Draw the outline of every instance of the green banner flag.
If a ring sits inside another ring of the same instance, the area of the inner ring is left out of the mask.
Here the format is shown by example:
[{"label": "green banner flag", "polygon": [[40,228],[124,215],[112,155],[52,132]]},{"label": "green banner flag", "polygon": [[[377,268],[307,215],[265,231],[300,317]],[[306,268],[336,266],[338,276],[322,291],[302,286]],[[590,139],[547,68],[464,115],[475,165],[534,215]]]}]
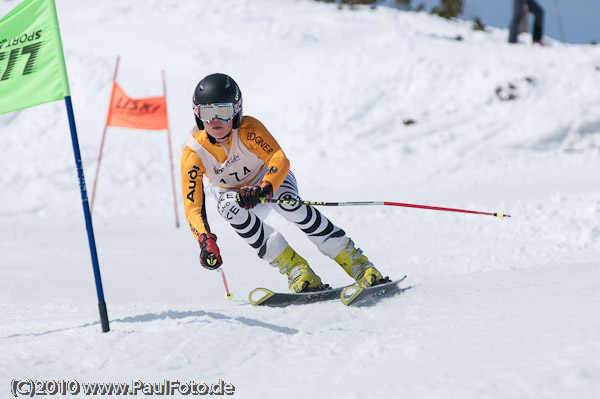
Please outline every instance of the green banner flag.
[{"label": "green banner flag", "polygon": [[0,114],[62,99],[70,94],[54,0],[25,0],[0,20]]},{"label": "green banner flag", "polygon": [[57,15],[54,0],[25,0],[0,20],[0,114],[10,112],[48,102],[64,99],[66,106],[79,182],[96,286],[102,331],[106,332],[110,331],[107,309],[102,284],[90,210],[88,201],[82,162],[70,93],[64,60]]}]

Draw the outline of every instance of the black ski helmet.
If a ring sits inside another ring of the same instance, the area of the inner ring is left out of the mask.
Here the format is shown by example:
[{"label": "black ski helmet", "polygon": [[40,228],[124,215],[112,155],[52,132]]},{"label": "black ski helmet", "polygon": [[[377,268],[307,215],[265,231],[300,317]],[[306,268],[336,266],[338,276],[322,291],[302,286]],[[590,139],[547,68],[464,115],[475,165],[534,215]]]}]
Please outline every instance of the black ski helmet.
[{"label": "black ski helmet", "polygon": [[[229,76],[225,74],[216,73],[207,76],[200,81],[194,90],[193,99],[194,108],[201,104],[226,103],[234,103],[234,109],[240,109],[235,114],[233,121],[233,128],[237,129],[240,124],[242,116],[242,94],[236,82]],[[199,129],[204,130],[203,122],[195,114],[195,119]]]}]

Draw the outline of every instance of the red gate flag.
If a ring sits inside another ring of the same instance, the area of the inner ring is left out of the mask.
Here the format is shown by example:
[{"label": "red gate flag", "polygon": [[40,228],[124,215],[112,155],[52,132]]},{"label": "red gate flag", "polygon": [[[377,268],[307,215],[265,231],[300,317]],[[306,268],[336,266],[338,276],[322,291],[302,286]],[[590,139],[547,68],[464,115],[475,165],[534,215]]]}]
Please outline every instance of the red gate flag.
[{"label": "red gate flag", "polygon": [[149,97],[141,99],[131,99],[116,82],[114,82],[106,125],[111,126],[137,129],[158,130],[164,130],[168,129],[168,122],[165,96],[155,97]]}]

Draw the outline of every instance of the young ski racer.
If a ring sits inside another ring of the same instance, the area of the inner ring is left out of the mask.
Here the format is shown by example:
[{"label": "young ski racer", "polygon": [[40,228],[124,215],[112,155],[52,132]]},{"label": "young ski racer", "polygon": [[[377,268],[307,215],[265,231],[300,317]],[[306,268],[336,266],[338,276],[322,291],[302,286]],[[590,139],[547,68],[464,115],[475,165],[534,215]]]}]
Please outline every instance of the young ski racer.
[{"label": "young ski racer", "polygon": [[203,267],[213,270],[223,265],[216,234],[211,232],[206,215],[203,176],[207,177],[217,201],[218,212],[245,241],[256,250],[258,256],[287,276],[290,290],[296,293],[321,290],[328,288],[308,265],[307,261],[292,249],[284,237],[263,221],[270,211],[274,210],[303,231],[322,253],[333,259],[362,287],[370,287],[387,281],[348,236],[315,208],[308,205],[262,203],[263,199],[300,200],[296,180],[290,169],[290,162],[277,142],[261,122],[253,117],[242,115],[242,94],[236,82],[229,76],[222,74],[211,74],[200,81],[193,94],[193,106],[197,127],[186,141],[181,159],[182,187],[185,212],[190,229],[200,244],[200,262]]}]

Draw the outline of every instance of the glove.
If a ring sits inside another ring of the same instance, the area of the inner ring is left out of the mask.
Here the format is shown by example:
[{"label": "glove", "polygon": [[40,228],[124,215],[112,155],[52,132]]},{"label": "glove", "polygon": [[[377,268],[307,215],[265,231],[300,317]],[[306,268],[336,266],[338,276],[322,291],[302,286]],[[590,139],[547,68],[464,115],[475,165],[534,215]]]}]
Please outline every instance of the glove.
[{"label": "glove", "polygon": [[201,250],[200,255],[200,262],[202,266],[210,270],[214,270],[218,268],[222,265],[222,260],[220,255],[220,251],[216,243],[217,238],[216,235],[203,233],[198,239]]},{"label": "glove", "polygon": [[241,188],[236,198],[237,204],[245,209],[251,209],[266,199],[271,199],[273,195],[273,188],[270,182],[266,181],[262,181],[258,186],[245,186]]}]

